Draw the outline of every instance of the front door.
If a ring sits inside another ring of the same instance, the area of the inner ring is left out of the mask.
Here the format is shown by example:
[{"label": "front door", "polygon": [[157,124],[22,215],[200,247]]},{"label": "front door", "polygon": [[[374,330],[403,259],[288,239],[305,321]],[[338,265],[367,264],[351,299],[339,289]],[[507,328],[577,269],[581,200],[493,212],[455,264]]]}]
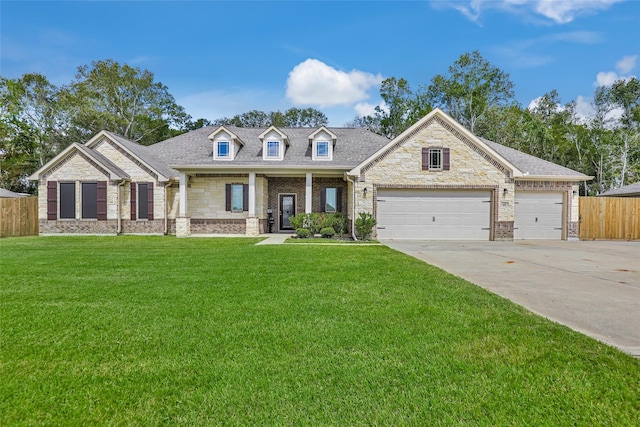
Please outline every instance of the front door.
[{"label": "front door", "polygon": [[290,222],[290,217],[295,216],[295,195],[280,195],[280,229],[283,230],[289,229],[289,230],[293,229],[293,228]]}]

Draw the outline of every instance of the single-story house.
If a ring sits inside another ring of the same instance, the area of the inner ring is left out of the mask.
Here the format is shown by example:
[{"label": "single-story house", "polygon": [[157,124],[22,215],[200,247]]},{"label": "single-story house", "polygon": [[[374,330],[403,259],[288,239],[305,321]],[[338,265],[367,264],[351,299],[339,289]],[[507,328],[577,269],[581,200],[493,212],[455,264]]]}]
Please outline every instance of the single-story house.
[{"label": "single-story house", "polygon": [[612,189],[605,192],[598,196],[613,197],[640,197],[640,182],[627,185],[618,188]]},{"label": "single-story house", "polygon": [[164,233],[185,237],[196,234],[228,233],[254,236],[267,231],[269,217],[275,219],[273,232],[293,230],[289,218],[300,213],[321,212],[343,212],[353,221],[361,212],[373,213],[377,221],[374,237],[382,239],[449,239],[468,240],[567,239],[578,238],[578,183],[591,177],[475,136],[440,109],[435,109],[392,141],[359,128],[240,128],[232,126],[209,126],[145,147],[104,130],[85,143],[71,145],[29,178],[38,181],[40,229],[41,233]]}]

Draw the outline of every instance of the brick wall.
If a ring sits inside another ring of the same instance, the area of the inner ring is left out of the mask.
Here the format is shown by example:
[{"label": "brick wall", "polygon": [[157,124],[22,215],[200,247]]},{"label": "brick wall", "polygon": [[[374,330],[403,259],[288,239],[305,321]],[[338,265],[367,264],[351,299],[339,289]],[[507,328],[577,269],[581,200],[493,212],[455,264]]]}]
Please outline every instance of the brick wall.
[{"label": "brick wall", "polygon": [[46,216],[45,219],[39,219],[39,230],[40,234],[59,233],[98,234],[116,234],[117,230],[117,220],[109,220],[103,221],[74,219],[76,220],[46,220]]}]

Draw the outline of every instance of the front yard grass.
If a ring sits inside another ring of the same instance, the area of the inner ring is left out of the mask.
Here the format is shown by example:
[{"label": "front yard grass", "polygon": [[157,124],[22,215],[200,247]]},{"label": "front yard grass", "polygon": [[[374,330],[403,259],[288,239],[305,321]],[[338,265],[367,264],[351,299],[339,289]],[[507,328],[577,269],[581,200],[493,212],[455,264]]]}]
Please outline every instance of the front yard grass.
[{"label": "front yard grass", "polygon": [[0,425],[154,425],[167,424],[294,425],[640,425],[640,361],[574,331],[546,320],[454,276],[382,246],[326,246],[300,245],[254,246],[255,239],[184,239],[128,236],[124,237],[53,237],[0,239]]}]

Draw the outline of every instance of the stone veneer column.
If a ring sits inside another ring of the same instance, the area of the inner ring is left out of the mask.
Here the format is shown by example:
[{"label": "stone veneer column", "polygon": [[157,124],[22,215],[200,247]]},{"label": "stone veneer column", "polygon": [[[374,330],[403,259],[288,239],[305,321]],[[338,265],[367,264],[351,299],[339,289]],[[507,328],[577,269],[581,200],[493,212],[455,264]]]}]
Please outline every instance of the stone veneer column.
[{"label": "stone veneer column", "polygon": [[182,238],[191,236],[190,217],[177,217],[176,220],[176,237]]},{"label": "stone veneer column", "polygon": [[251,237],[255,237],[259,236],[259,218],[255,217],[250,217],[246,219],[246,236]]}]

